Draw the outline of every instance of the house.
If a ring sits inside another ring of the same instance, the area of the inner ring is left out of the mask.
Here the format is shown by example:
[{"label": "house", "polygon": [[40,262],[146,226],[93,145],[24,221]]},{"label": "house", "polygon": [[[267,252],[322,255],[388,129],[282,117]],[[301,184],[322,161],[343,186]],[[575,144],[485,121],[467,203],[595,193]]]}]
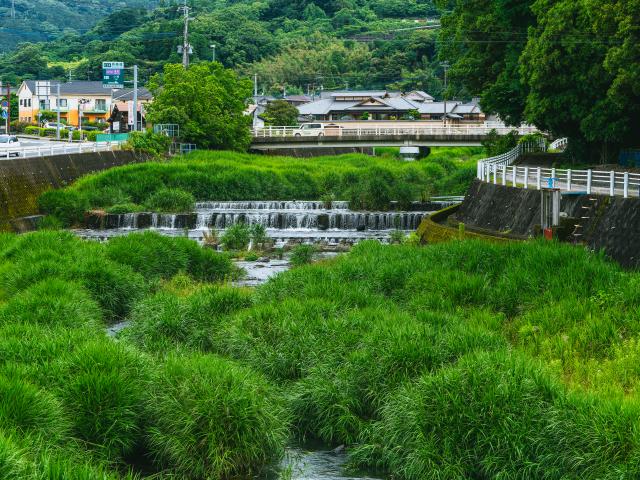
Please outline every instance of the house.
[{"label": "house", "polygon": [[346,91],[342,92],[323,92],[320,100],[298,106],[301,117],[307,120],[330,121],[377,120],[387,121],[408,120],[422,120],[433,121],[447,119],[454,123],[478,123],[484,121],[484,115],[477,103],[463,103],[459,101],[435,102],[433,97],[422,91],[414,91],[406,93],[387,91]]},{"label": "house", "polygon": [[[19,120],[26,123],[37,124],[41,123],[43,111],[57,113],[59,108],[61,120],[69,125],[80,126],[80,120],[101,123],[106,123],[110,116],[113,106],[118,104],[125,105],[132,102],[133,93],[131,89],[114,90],[103,87],[102,81],[76,81],[61,83],[57,81],[45,80],[38,81],[30,80],[23,82],[18,90],[19,108]],[[138,101],[142,103],[151,101],[152,97],[149,91],[143,88],[138,88]],[[60,99],[57,95],[58,83],[60,87]]]}]

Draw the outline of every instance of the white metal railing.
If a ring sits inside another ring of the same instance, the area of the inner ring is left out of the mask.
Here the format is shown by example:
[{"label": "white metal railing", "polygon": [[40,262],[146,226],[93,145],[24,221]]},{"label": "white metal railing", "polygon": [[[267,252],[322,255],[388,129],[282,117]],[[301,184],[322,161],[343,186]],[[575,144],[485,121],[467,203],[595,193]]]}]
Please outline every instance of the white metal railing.
[{"label": "white metal railing", "polygon": [[524,154],[528,153],[544,151],[546,150],[546,144],[544,138],[540,138],[539,140],[535,141],[520,143],[511,150],[503,154],[478,161],[477,169],[477,177],[482,180],[488,181],[488,174],[499,167],[512,165],[518,158]]},{"label": "white metal railing", "polygon": [[558,139],[557,139],[549,145],[549,150],[562,151],[563,151],[567,148],[568,144],[568,138],[560,138]]},{"label": "white metal railing", "polygon": [[431,135],[468,136],[485,136],[494,130],[502,136],[516,130],[519,135],[523,135],[538,132],[537,128],[530,126],[519,127],[521,128],[476,126],[472,125],[445,126],[383,126],[361,127],[348,127],[325,125],[322,129],[318,129],[311,132],[307,132],[297,127],[270,126],[252,129],[253,138],[264,138],[306,136],[312,137],[317,136],[340,136],[351,137],[396,135],[405,136]]},{"label": "white metal railing", "polygon": [[42,157],[63,154],[74,154],[92,152],[117,150],[121,148],[121,142],[89,143],[59,143],[51,142],[51,145],[42,146],[22,147],[4,151],[0,151],[0,160],[16,156],[23,158]]},{"label": "white metal railing", "polygon": [[540,148],[540,145],[524,143],[503,155],[479,161],[478,166],[478,178],[488,183],[510,186],[527,189],[534,188],[539,190],[544,186],[550,186],[568,192],[581,192],[614,196],[618,195],[628,198],[633,195],[640,197],[640,173],[625,172],[611,170],[607,171],[589,169],[585,170],[562,169],[542,167],[520,166],[513,165],[514,161],[523,154]]}]

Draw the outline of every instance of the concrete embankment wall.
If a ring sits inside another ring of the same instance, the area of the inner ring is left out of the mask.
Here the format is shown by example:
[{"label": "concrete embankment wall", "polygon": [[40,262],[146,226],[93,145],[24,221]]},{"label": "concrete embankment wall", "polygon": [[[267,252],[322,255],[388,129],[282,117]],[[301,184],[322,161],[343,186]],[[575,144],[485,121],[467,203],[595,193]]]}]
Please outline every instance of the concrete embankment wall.
[{"label": "concrete embankment wall", "polygon": [[[569,217],[563,221],[566,225],[567,240],[572,240],[571,234],[575,224],[580,224],[581,240],[587,247],[594,251],[604,250],[606,255],[627,267],[640,267],[640,198],[609,197],[601,195],[562,195],[561,210]],[[476,180],[471,186],[463,203],[455,214],[455,220],[464,223],[465,227],[524,237],[535,235],[540,223],[540,191],[489,184]]]},{"label": "concrete embankment wall", "polygon": [[82,176],[91,173],[122,165],[144,161],[141,157],[137,156],[131,151],[116,151],[112,152],[97,152],[78,154],[68,154],[37,158],[18,158],[7,160],[0,160],[0,230],[11,230],[11,220],[37,214],[37,198],[43,192],[52,188],[62,188]]}]

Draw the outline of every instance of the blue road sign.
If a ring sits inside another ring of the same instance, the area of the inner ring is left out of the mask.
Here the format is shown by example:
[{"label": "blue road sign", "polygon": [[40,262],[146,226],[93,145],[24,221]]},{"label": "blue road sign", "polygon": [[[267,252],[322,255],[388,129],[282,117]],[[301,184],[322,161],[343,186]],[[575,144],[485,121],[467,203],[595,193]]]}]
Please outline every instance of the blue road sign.
[{"label": "blue road sign", "polygon": [[1,117],[6,120],[8,117],[8,112],[6,110],[2,110]]}]

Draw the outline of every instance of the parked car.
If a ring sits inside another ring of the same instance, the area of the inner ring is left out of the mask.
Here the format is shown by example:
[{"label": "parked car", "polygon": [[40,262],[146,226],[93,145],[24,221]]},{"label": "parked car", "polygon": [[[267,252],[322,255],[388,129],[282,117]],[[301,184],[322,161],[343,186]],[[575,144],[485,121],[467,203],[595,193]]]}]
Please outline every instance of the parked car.
[{"label": "parked car", "polygon": [[0,157],[20,156],[20,151],[21,145],[19,140],[17,136],[12,135],[8,135],[0,135]]},{"label": "parked car", "polygon": [[320,137],[325,135],[324,126],[320,123],[307,123],[299,126],[294,132],[294,136],[298,137],[305,136],[316,136]]},{"label": "parked car", "polygon": [[[58,127],[58,123],[54,122],[47,122],[44,124],[44,128],[51,129],[57,129]],[[61,123],[60,122],[59,127],[61,130],[65,130],[72,131],[76,129],[76,127],[75,127]]]}]

